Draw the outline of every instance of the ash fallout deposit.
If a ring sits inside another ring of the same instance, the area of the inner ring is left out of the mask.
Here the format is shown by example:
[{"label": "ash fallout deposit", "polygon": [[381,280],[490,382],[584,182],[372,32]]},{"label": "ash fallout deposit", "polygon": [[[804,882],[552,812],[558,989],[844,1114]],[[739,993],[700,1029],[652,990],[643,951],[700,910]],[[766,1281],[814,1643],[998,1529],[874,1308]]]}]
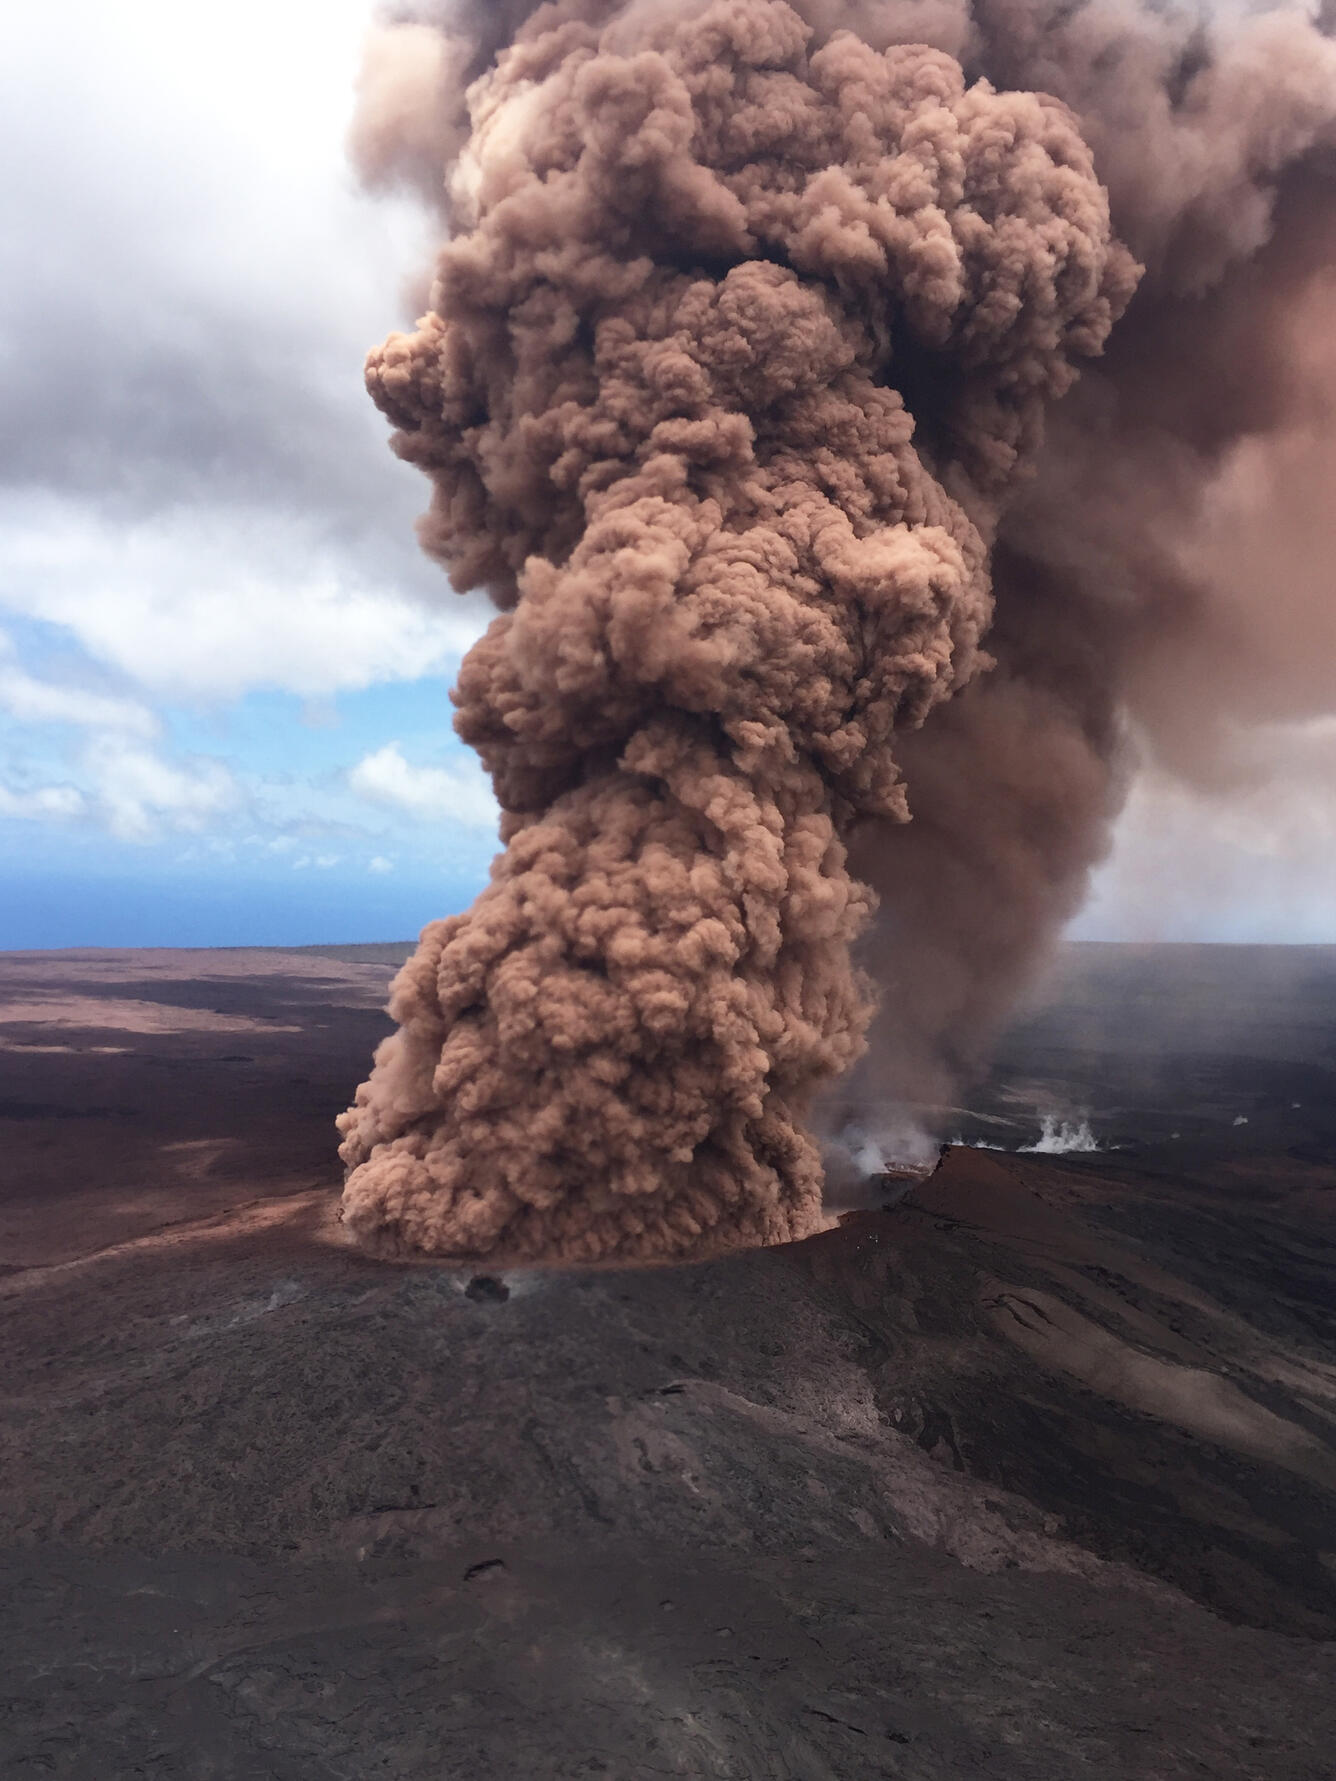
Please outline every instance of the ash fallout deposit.
[{"label": "ash fallout deposit", "polygon": [[371,37],[355,143],[370,182],[412,184],[438,211],[443,237],[424,319],[371,354],[367,381],[403,456],[431,479],[421,540],[460,590],[484,587],[500,611],[461,668],[456,725],[493,775],[504,847],[471,911],[430,925],[392,992],[397,1029],[344,1118],[345,1224],[373,1250],[574,1260],[690,1256],[814,1232],[848,1121],[942,1097],[969,1074],[1083,896],[1134,772],[1146,761],[1224,796],[1262,770],[1254,732],[1335,709],[1336,610],[1323,570],[1336,427],[1336,41],[1313,11],[1031,0],[561,0],[394,12]]}]

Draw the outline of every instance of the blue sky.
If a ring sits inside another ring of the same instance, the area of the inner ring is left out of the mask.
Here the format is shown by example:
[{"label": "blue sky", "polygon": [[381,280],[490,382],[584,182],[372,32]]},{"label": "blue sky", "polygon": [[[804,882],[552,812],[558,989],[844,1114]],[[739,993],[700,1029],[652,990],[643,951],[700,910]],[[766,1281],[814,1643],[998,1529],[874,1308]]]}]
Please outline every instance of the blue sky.
[{"label": "blue sky", "polygon": [[[9,173],[0,209],[0,946],[292,943],[396,939],[467,903],[483,881],[494,841],[495,807],[473,756],[453,737],[448,690],[462,654],[487,617],[417,551],[412,528],[425,485],[394,458],[360,380],[364,350],[415,314],[431,231],[409,203],[360,195],[343,158],[366,0],[241,0],[210,10],[156,0],[71,0],[59,9],[15,11],[0,58],[0,150]],[[1154,777],[1141,780],[1078,932],[1100,937],[1336,940],[1336,733],[1319,724],[1277,730],[1265,741],[1274,770],[1211,800]]]},{"label": "blue sky", "polygon": [[[5,824],[8,866],[0,886],[0,921],[7,946],[292,944],[410,937],[431,917],[465,907],[485,877],[494,839],[495,808],[485,776],[451,732],[447,678],[435,676],[340,693],[316,702],[286,691],[252,691],[232,700],[180,705],[102,691],[82,702],[123,700],[99,728],[49,711],[41,722],[0,715],[0,750],[26,770],[16,798],[60,795],[69,811],[13,817]],[[13,694],[18,675],[0,664],[0,699]],[[65,677],[31,681],[44,690],[72,685],[68,666]],[[25,655],[42,656],[42,636]]]},{"label": "blue sky", "polygon": [[402,937],[468,901],[483,881],[494,841],[495,805],[475,759],[453,736],[448,690],[462,653],[487,618],[417,552],[412,526],[424,489],[394,458],[360,380],[365,348],[413,314],[410,283],[427,261],[427,226],[407,205],[369,200],[356,191],[342,154],[367,7],[334,0],[243,0],[220,12],[130,0],[120,9],[77,0],[67,9],[7,21],[0,123],[8,180],[1,242],[0,375],[6,418],[0,479],[0,946],[291,942]]}]

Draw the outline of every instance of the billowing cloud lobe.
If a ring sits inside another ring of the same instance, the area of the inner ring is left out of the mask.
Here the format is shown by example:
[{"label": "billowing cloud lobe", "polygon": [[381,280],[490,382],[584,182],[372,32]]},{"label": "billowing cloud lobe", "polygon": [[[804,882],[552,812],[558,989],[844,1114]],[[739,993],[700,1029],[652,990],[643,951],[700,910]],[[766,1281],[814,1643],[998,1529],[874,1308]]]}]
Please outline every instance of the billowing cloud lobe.
[{"label": "billowing cloud lobe", "polygon": [[[1187,761],[1226,717],[1224,693],[1164,695],[1165,660],[1233,658],[1256,621],[1217,595],[1203,555],[1211,503],[1244,439],[1279,439],[1300,422],[1288,319],[1321,300],[1331,206],[1321,161],[1336,113],[1334,46],[1296,9],[1213,26],[1208,15],[982,0],[978,5],[556,0],[556,4],[392,25],[373,62],[360,140],[372,174],[436,192],[450,227],[423,322],[371,355],[367,380],[404,456],[432,479],[422,541],[462,589],[485,586],[501,611],[461,670],[457,726],[493,775],[506,847],[472,911],[429,927],[393,993],[399,1027],[345,1120],[346,1222],[379,1249],[574,1257],[680,1254],[805,1234],[822,1219],[822,1128],[895,1100],[929,1100],[969,1067],[1083,890],[1131,771],[1130,728]],[[1263,683],[1242,673],[1259,720],[1276,718],[1296,652],[1280,646]]]}]

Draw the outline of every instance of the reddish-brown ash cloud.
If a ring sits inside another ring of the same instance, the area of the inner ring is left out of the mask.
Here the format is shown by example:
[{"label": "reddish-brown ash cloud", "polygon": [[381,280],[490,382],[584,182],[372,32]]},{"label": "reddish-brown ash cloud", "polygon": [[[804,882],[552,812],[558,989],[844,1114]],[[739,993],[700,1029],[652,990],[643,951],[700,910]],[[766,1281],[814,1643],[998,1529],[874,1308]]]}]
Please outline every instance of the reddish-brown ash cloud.
[{"label": "reddish-brown ash cloud", "polygon": [[[1298,12],[1222,50],[1158,13],[1004,5],[562,0],[388,25],[369,60],[359,144],[370,173],[436,192],[449,227],[425,320],[371,355],[368,385],[433,488],[422,540],[460,588],[486,586],[502,612],[462,667],[457,725],[493,773],[506,847],[471,912],[430,926],[393,992],[398,1028],[345,1118],[346,1223],[381,1250],[578,1258],[673,1255],[802,1235],[821,1222],[823,1171],[813,1109],[930,1096],[968,1064],[1081,894],[1119,798],[1125,715],[1159,635],[1196,620],[1204,596],[1160,534],[1164,516],[1197,500],[1262,397],[1196,393],[1204,440],[1178,424],[1177,391],[1228,357],[1225,320],[1193,332],[1183,306],[1228,306],[1237,270],[1273,244],[1272,194],[1329,127],[1330,46]],[[1265,315],[1245,304],[1234,335],[1266,357]],[[1149,267],[1146,285],[1093,377],[1139,271],[1120,234]],[[875,1045],[853,1075],[876,997]],[[1153,147],[1123,140],[1137,114]],[[1146,153],[1167,159],[1151,190]]]}]

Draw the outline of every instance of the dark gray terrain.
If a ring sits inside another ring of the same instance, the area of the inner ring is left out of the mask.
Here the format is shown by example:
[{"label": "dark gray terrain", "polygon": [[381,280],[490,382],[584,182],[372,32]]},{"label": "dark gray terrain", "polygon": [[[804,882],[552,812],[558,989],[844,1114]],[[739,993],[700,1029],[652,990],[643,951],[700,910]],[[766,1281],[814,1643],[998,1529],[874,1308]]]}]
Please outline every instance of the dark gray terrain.
[{"label": "dark gray terrain", "polygon": [[[541,1271],[377,1264],[342,1242],[330,1126],[383,1031],[389,952],[12,954],[0,960],[0,1377],[3,1381],[0,1772],[3,1776],[310,1781],[603,1777],[913,1778],[1331,1781],[1336,1726],[1336,951],[1076,948],[968,1105],[944,1116],[960,1143],[937,1174],[891,1211],[858,1213],[809,1243],[679,1268]],[[1060,1146],[1085,1124],[1100,1150],[1032,1152],[1046,1116]]]}]

